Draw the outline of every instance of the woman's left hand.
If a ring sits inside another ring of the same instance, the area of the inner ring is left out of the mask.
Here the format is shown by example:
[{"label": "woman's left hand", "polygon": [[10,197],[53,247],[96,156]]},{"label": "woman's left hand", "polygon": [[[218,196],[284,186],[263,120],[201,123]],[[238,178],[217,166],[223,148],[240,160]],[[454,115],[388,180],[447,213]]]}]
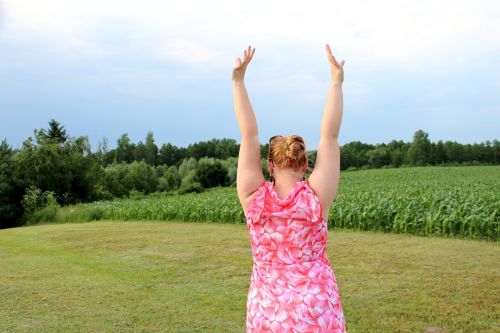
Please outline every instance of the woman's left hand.
[{"label": "woman's left hand", "polygon": [[337,84],[342,84],[344,79],[344,72],[343,68],[345,61],[338,62],[334,56],[333,55],[330,47],[327,43],[325,47],[326,49],[327,57],[330,64],[331,75],[332,83]]}]

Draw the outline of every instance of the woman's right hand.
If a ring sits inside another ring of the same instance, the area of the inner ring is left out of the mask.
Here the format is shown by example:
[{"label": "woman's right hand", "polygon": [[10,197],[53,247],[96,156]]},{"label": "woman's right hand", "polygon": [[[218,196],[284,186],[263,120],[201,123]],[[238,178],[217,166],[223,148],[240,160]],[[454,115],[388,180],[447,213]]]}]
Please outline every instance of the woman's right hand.
[{"label": "woman's right hand", "polygon": [[334,84],[342,84],[344,78],[344,74],[343,67],[345,62],[343,59],[339,64],[333,55],[329,45],[327,43],[326,46],[327,57],[330,63],[331,76],[333,85]]},{"label": "woman's right hand", "polygon": [[255,50],[255,48],[252,49],[251,46],[248,46],[248,49],[244,51],[244,55],[243,60],[240,58],[236,58],[234,63],[232,75],[232,80],[235,82],[242,82],[244,79],[244,77],[247,66],[253,57]]}]

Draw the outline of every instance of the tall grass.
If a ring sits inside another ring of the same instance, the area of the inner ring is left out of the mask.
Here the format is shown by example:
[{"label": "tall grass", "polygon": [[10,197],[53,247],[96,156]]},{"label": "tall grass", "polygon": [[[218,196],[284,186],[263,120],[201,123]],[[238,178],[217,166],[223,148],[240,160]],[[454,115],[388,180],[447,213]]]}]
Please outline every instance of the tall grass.
[{"label": "tall grass", "polygon": [[[378,169],[347,172],[342,172],[338,192],[329,215],[329,227],[414,234],[424,236],[434,236],[492,240],[497,241],[499,237],[500,213],[500,166],[463,166],[461,167],[420,167],[393,169]],[[111,201],[103,201],[62,208],[58,214],[58,221],[84,221],[104,219],[123,220],[161,220],[204,221],[228,223],[245,223],[244,215],[238,200],[235,187],[213,189],[206,192],[164,197],[149,197],[137,200],[128,199]]]}]

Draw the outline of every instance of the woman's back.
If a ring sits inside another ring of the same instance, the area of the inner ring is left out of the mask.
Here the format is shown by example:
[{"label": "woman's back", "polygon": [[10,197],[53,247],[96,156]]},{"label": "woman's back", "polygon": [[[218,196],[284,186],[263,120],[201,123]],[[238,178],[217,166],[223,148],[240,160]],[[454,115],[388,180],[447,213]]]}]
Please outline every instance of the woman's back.
[{"label": "woman's back", "polygon": [[246,216],[247,223],[250,233],[254,260],[261,262],[277,264],[289,264],[317,260],[323,258],[325,254],[327,235],[327,226],[322,217],[321,206],[314,193],[306,181],[297,181],[286,198],[280,198],[275,190],[272,182],[265,182],[258,190],[248,209]]},{"label": "woman's back", "polygon": [[319,200],[307,181],[297,181],[286,198],[280,198],[275,190],[272,182],[264,182],[258,189],[248,207],[246,214],[247,227],[249,231],[253,258],[253,268],[247,303],[247,332],[309,332],[345,332],[345,323],[338,290],[333,270],[326,256],[327,230],[327,221],[323,218],[321,205]]}]

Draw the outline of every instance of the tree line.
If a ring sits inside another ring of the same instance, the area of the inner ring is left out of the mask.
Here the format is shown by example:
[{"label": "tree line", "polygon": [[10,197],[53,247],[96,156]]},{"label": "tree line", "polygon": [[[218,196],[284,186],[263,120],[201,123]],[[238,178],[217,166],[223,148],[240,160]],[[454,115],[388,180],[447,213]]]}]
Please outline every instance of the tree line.
[{"label": "tree line", "polygon": [[[233,139],[214,139],[191,144],[186,147],[177,147],[169,142],[157,147],[152,132],[148,132],[144,142],[132,143],[125,132],[117,141],[116,149],[108,149],[106,138],[100,142],[97,150],[93,153],[87,136],[70,137],[60,123],[52,118],[47,129],[35,129],[33,136],[25,140],[21,148],[12,150],[5,138],[0,145],[0,228],[17,226],[36,216],[38,210],[61,205],[125,197],[136,197],[154,193],[159,194],[201,192],[208,187],[235,185],[239,144]],[[341,146],[341,170],[352,170],[372,168],[459,164],[499,164],[500,142],[495,140],[477,144],[462,144],[450,141],[431,142],[424,131],[418,130],[414,134],[412,143],[393,140],[387,144],[383,143],[374,145],[354,141]],[[268,177],[266,160],[268,144],[261,146],[261,164],[264,175]],[[313,150],[307,152],[312,170],[317,152]]]}]

